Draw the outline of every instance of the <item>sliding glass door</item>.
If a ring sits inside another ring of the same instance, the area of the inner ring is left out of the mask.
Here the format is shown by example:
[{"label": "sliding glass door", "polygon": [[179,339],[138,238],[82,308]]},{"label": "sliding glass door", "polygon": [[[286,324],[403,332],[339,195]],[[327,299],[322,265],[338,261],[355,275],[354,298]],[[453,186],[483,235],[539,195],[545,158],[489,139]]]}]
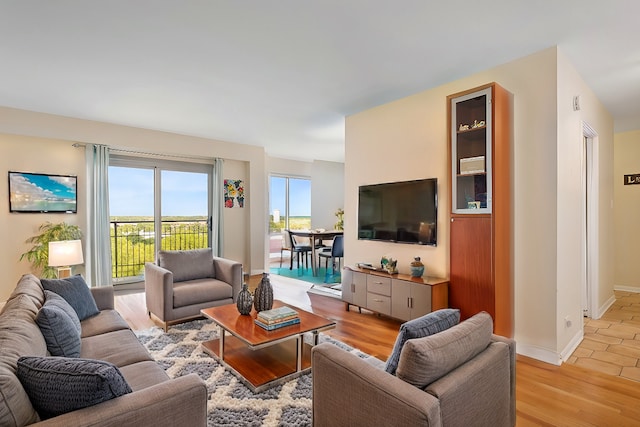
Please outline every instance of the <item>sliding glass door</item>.
[{"label": "sliding glass door", "polygon": [[111,226],[112,274],[115,283],[119,283],[140,280],[144,272],[144,262],[154,262],[157,250],[180,250],[210,247],[211,166],[207,165],[112,156],[109,169],[109,203]]}]

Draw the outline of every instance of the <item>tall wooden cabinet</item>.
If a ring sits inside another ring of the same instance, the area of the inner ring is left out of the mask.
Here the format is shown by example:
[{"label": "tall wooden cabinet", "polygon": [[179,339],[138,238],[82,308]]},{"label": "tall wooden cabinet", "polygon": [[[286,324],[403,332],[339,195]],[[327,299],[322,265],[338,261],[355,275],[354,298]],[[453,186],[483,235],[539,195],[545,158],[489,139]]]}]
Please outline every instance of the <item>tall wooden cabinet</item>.
[{"label": "tall wooden cabinet", "polygon": [[450,269],[449,306],[461,309],[461,318],[467,318],[480,311],[486,311],[493,316],[495,333],[509,337],[513,336],[513,308],[511,242],[511,104],[510,94],[496,82],[448,96],[450,195]]}]

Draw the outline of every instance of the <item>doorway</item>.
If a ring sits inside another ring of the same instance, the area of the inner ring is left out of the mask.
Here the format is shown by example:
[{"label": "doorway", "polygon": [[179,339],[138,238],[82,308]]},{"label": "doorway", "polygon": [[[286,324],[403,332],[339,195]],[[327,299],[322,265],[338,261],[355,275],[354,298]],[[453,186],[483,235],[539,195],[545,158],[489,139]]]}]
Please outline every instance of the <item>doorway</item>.
[{"label": "doorway", "polygon": [[582,304],[583,316],[597,320],[600,316],[597,307],[598,275],[598,206],[599,196],[598,175],[599,171],[598,166],[597,148],[598,140],[597,134],[593,128],[587,124],[583,122],[582,149],[582,186],[583,190],[582,219]]}]

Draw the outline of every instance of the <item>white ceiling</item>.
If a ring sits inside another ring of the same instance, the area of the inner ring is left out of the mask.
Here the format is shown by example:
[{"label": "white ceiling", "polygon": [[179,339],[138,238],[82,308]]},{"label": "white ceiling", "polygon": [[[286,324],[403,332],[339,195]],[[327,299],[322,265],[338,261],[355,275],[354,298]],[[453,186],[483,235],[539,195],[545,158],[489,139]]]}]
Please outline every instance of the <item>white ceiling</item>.
[{"label": "white ceiling", "polygon": [[344,117],[348,115],[464,77],[557,44],[614,117],[616,131],[640,130],[640,3],[636,0],[476,0],[395,0],[58,0],[54,1],[0,0],[0,105],[16,108],[266,147],[268,155],[287,158],[344,161]]}]

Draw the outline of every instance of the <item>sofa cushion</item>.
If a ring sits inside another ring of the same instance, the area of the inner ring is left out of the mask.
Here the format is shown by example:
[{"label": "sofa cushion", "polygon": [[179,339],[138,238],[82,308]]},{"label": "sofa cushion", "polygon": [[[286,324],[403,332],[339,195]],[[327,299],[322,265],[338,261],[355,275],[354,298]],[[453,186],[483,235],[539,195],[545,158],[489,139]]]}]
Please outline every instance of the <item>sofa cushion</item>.
[{"label": "sofa cushion", "polygon": [[27,295],[33,299],[36,303],[38,305],[38,309],[43,305],[45,300],[44,291],[41,284],[39,279],[35,275],[31,274],[24,274],[19,281],[9,298],[9,300],[19,295]]},{"label": "sofa cushion", "polygon": [[200,249],[179,251],[158,251],[158,265],[172,272],[174,282],[178,282],[204,278],[215,278],[215,270],[213,260],[213,253],[211,248]]},{"label": "sofa cushion", "polygon": [[178,308],[196,304],[233,298],[233,289],[231,285],[220,280],[210,279],[200,279],[187,281],[174,284],[173,293],[173,307]]},{"label": "sofa cushion", "polygon": [[134,392],[140,390],[156,385],[169,380],[169,377],[166,372],[160,364],[154,361],[144,361],[120,367],[119,368],[126,381]]},{"label": "sofa cushion", "polygon": [[401,325],[393,350],[385,365],[385,370],[391,374],[395,375],[402,349],[407,340],[412,339],[421,338],[441,332],[459,323],[460,315],[460,310],[456,309],[442,309],[427,314],[421,317],[406,322]]},{"label": "sofa cushion", "polygon": [[107,362],[96,360],[54,357],[29,357],[20,357],[18,361],[17,375],[41,418],[46,419],[68,412],[97,404],[110,399],[132,392],[118,368]]},{"label": "sofa cushion", "polygon": [[440,333],[423,338],[408,340],[403,347],[397,370],[397,377],[420,388],[423,388],[468,361],[487,348],[491,341],[493,326],[492,317],[485,312],[480,312],[472,317]]},{"label": "sofa cushion", "polygon": [[80,274],[62,279],[41,279],[41,284],[45,290],[49,290],[56,293],[62,297],[73,307],[77,314],[79,319],[83,320],[99,313],[96,303],[84,279]]},{"label": "sofa cushion", "polygon": [[47,352],[46,343],[34,319],[40,307],[40,303],[30,295],[21,293],[15,295],[6,303],[0,316],[0,426],[10,425],[27,425],[39,421],[38,415],[16,375],[17,361],[22,355],[36,355],[45,356]]},{"label": "sofa cushion", "polygon": [[53,292],[45,290],[46,301],[38,313],[35,319],[47,344],[47,348],[52,356],[80,357],[81,339],[81,325],[75,310],[67,303],[65,299]]},{"label": "sofa cushion", "polygon": [[130,329],[129,326],[122,316],[115,310],[102,310],[99,314],[81,321],[81,338],[99,335],[113,331]]},{"label": "sofa cushion", "polygon": [[81,358],[103,360],[120,367],[143,361],[152,361],[153,359],[145,347],[141,344],[131,329],[110,332],[94,336],[87,337],[82,339]]}]

